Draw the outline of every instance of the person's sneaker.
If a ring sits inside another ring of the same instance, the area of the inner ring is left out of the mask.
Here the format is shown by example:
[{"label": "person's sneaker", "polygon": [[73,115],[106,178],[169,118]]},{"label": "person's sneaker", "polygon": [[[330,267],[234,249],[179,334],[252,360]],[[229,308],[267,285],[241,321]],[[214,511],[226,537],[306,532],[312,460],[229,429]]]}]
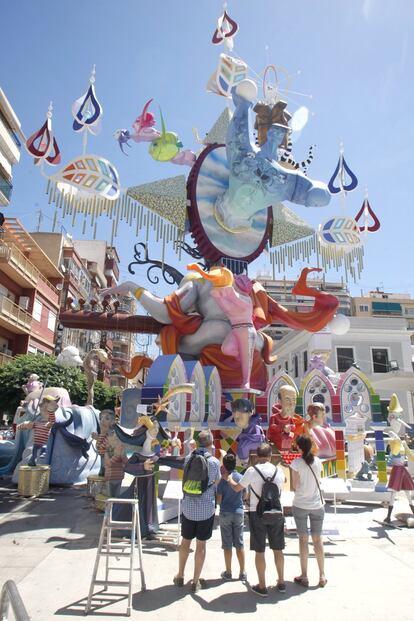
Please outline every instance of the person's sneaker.
[{"label": "person's sneaker", "polygon": [[286,584],[283,582],[278,582],[276,586],[277,591],[280,593],[286,593]]},{"label": "person's sneaker", "polygon": [[182,587],[184,586],[184,579],[181,577],[177,575],[175,576],[174,577],[173,582],[175,586]]},{"label": "person's sneaker", "polygon": [[221,574],[221,578],[224,580],[228,581],[232,580],[232,576],[231,572],[223,571]]},{"label": "person's sneaker", "polygon": [[261,597],[268,597],[268,590],[266,587],[262,588],[258,585],[253,585],[255,586],[250,586],[250,590]]},{"label": "person's sneaker", "polygon": [[195,583],[196,582],[191,582],[191,590],[193,593],[197,593],[200,589],[202,589],[206,587],[206,582],[204,579],[200,579]]},{"label": "person's sneaker", "polygon": [[243,582],[246,582],[247,580],[247,573],[245,572],[240,572],[239,576],[239,580]]}]

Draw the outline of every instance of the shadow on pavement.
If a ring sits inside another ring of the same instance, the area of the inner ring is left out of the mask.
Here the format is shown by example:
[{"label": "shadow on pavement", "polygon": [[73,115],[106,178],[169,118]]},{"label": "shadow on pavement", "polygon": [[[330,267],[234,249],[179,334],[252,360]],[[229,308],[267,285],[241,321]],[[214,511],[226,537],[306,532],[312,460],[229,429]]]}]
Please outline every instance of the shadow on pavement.
[{"label": "shadow on pavement", "polygon": [[[79,549],[96,547],[102,522],[102,514],[98,514],[92,506],[83,489],[52,487],[47,495],[34,499],[27,499],[20,496],[16,500],[13,491],[8,489],[1,497],[3,506],[9,505],[8,509],[10,512],[10,505],[15,504],[13,512],[0,523],[0,537],[30,533],[30,537],[36,537],[36,531],[47,531],[38,535],[45,538],[46,543],[58,542],[62,548]],[[47,535],[51,529],[60,529],[64,531],[64,536]],[[20,512],[19,505],[22,507]]]},{"label": "shadow on pavement", "polygon": [[[101,590],[94,594],[92,601],[92,606],[88,616],[92,617],[95,615],[111,618],[118,617],[125,617],[125,610],[116,613],[103,611],[106,607],[125,602],[125,607],[126,605],[127,595]],[[55,611],[55,615],[68,616],[79,616],[84,614],[85,607],[87,600],[87,595],[85,597]]]}]

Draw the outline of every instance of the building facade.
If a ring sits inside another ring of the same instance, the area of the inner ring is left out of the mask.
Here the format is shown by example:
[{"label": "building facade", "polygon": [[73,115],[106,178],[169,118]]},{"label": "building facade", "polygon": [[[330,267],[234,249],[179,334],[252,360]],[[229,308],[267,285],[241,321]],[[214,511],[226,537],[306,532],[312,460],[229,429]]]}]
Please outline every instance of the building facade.
[{"label": "building facade", "polygon": [[0,363],[8,362],[14,355],[28,353],[53,354],[56,324],[59,313],[60,290],[62,286],[63,276],[58,268],[43,251],[34,238],[28,233],[17,219],[6,218],[3,227],[3,234],[0,240]]},{"label": "building facade", "polygon": [[350,317],[350,330],[343,336],[333,334],[327,329],[314,334],[303,331],[292,331],[276,344],[275,353],[279,357],[270,370],[270,376],[275,375],[279,369],[284,369],[292,378],[299,388],[308,368],[310,359],[315,355],[320,355],[334,372],[343,373],[355,364],[366,374],[374,389],[380,397],[384,421],[387,415],[387,408],[392,393],[396,392],[403,408],[405,421],[414,422],[413,409],[414,377],[411,359],[411,335],[407,328],[405,319],[392,317],[359,317]]},{"label": "building facade", "polygon": [[21,143],[19,138],[20,134],[20,122],[16,114],[2,89],[0,87],[0,208],[9,205],[13,188],[12,177],[12,167],[19,162],[20,156]]},{"label": "building facade", "polygon": [[[410,294],[404,293],[389,293],[377,289],[359,297],[352,298],[353,310],[353,315],[363,317],[400,317],[406,319],[407,328],[410,332],[414,332],[414,299],[412,299]],[[412,337],[412,342],[414,345],[414,337]]]},{"label": "building facade", "polygon": [[[101,293],[103,289],[116,286],[119,278],[119,257],[115,248],[108,246],[106,242],[101,240],[73,240],[71,236],[60,233],[37,233],[32,235],[54,263],[59,266],[64,276],[60,307],[66,308],[70,302],[74,307],[84,303],[89,304],[92,299],[96,302],[96,310],[101,309]],[[82,357],[93,348],[103,348],[109,351],[111,357],[108,365],[101,365],[97,378],[112,386],[128,387],[128,380],[120,372],[120,366],[128,366],[129,361],[135,352],[135,335],[116,332],[89,330],[75,330],[66,328],[61,331],[60,348],[72,345],[78,348]],[[135,303],[133,299],[126,297],[119,300],[118,312],[135,313]]]}]

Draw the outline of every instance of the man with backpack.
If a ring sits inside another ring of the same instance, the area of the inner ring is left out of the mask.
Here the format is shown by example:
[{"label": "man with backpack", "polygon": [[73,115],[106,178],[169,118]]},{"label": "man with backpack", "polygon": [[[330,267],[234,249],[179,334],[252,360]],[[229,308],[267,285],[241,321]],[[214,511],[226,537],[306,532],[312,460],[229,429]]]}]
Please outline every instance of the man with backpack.
[{"label": "man with backpack", "polygon": [[259,583],[250,587],[253,592],[262,597],[268,597],[265,574],[266,566],[265,559],[266,537],[269,542],[269,546],[273,551],[278,578],[276,589],[281,593],[286,593],[286,586],[284,580],[284,559],[283,550],[285,546],[284,535],[284,521],[283,512],[280,501],[280,496],[285,479],[283,472],[271,463],[272,448],[268,443],[262,443],[257,450],[258,463],[254,466],[248,468],[238,483],[225,473],[221,476],[230,484],[232,490],[236,492],[249,487],[250,495],[248,512],[250,531],[250,549],[255,551],[255,560]]},{"label": "man with backpack", "polygon": [[220,462],[212,455],[213,449],[213,437],[210,430],[202,430],[198,437],[199,448],[194,450],[185,460],[183,480],[183,486],[184,498],[182,504],[182,525],[181,530],[182,538],[179,550],[179,568],[178,573],[174,578],[174,584],[180,587],[184,585],[184,573],[190,550],[191,541],[196,537],[196,549],[194,559],[194,571],[191,589],[195,593],[204,586],[204,581],[200,577],[206,554],[206,541],[211,538],[213,528],[215,512],[215,500],[216,486],[220,479]]}]

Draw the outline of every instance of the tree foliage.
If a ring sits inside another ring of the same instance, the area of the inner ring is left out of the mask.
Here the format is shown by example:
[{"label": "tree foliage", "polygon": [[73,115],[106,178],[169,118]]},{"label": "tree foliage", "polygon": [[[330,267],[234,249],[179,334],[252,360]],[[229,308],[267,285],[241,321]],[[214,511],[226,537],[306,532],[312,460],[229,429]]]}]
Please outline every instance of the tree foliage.
[{"label": "tree foliage", "polygon": [[[22,387],[27,381],[30,374],[35,373],[39,376],[39,380],[48,386],[62,387],[66,389],[70,396],[72,403],[82,405],[86,402],[87,394],[87,385],[85,376],[82,370],[78,368],[64,368],[57,365],[55,358],[33,354],[17,355],[11,362],[0,366],[0,411],[12,415],[21,401],[25,397]],[[100,381],[96,381],[94,388],[94,405],[97,409],[114,408],[116,403],[116,398],[119,393],[119,387],[110,387]]]}]

